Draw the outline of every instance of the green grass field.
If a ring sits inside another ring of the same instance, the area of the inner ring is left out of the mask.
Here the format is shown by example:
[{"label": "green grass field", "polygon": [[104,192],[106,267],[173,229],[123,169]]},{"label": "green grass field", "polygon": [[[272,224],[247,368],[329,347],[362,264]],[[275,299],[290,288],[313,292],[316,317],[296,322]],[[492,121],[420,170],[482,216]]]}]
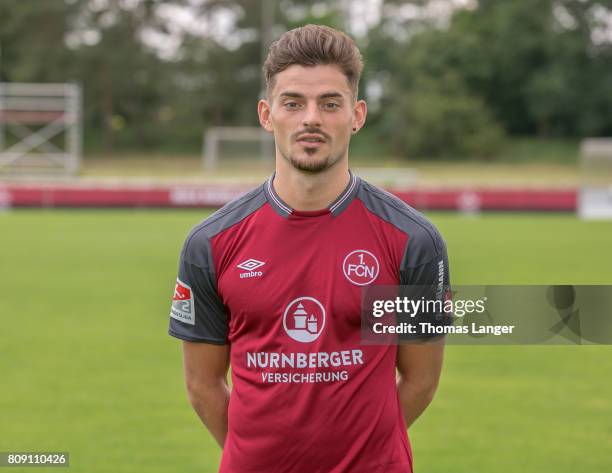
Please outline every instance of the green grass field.
[{"label": "green grass field", "polygon": [[[189,407],[183,385],[179,343],[166,335],[167,317],[180,246],[188,230],[206,215],[200,211],[17,211],[0,214],[0,329],[0,451],[19,450],[70,451],[71,471],[87,473],[108,472],[216,472],[220,452]],[[544,346],[484,347],[448,346],[441,386],[432,405],[411,430],[417,473],[526,472],[583,473],[612,471],[612,346]],[[612,223],[584,223],[569,215],[489,215],[479,218],[433,213],[432,218],[447,240],[454,284],[502,283],[515,284],[555,283],[612,284]],[[9,471],[37,471],[41,470],[13,468]]]}]

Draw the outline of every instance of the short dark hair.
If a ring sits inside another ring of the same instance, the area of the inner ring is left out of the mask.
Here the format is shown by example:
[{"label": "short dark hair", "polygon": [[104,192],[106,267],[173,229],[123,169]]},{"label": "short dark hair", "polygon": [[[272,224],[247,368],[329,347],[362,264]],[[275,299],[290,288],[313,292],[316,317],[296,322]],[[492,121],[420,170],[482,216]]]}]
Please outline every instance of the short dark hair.
[{"label": "short dark hair", "polygon": [[292,30],[283,34],[279,39],[271,45],[263,67],[268,95],[273,87],[275,75],[293,65],[309,66],[324,65],[335,65],[339,67],[346,77],[354,97],[357,98],[359,81],[363,67],[363,62],[361,54],[354,41],[347,34],[326,26],[309,24]]}]

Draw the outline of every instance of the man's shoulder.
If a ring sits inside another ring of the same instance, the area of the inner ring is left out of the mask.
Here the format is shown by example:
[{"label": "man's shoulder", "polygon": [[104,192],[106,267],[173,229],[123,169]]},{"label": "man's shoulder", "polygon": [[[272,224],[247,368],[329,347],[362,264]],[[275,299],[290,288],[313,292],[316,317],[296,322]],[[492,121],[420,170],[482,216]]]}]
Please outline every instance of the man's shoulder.
[{"label": "man's shoulder", "polygon": [[367,209],[379,218],[387,222],[407,235],[413,256],[418,256],[418,253],[438,254],[445,250],[444,240],[435,225],[421,213],[396,196],[383,189],[361,179],[361,185],[357,196]]},{"label": "man's shoulder", "polygon": [[185,244],[186,249],[192,244],[202,243],[206,244],[213,237],[227,229],[239,223],[262,207],[267,201],[264,191],[264,185],[263,183],[245,194],[229,202],[191,229],[187,237]]}]

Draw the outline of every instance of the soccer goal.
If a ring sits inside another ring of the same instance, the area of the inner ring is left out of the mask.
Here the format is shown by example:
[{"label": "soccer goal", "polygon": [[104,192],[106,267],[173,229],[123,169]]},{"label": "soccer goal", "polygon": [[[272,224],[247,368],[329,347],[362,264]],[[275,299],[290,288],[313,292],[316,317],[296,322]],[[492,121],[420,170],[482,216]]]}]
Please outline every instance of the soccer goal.
[{"label": "soccer goal", "polygon": [[612,138],[587,138],[581,144],[580,154],[581,186],[578,199],[578,215],[585,219],[612,219]]},{"label": "soccer goal", "polygon": [[[247,177],[253,178],[265,176],[274,169],[274,137],[260,127],[210,127],[204,133],[202,152],[202,166],[207,173],[220,174],[227,171],[243,180]],[[396,190],[406,190],[415,187],[418,177],[416,170],[411,168],[385,167],[358,167],[352,169],[356,174],[370,182],[379,186]]]},{"label": "soccer goal", "polygon": [[0,172],[25,173],[54,173],[75,174],[78,170],[81,159],[81,98],[80,88],[76,84],[26,83],[0,83]]},{"label": "soccer goal", "polygon": [[204,134],[202,153],[202,163],[205,171],[210,172],[218,171],[222,167],[226,168],[241,169],[245,172],[249,172],[250,167],[272,169],[274,165],[274,143],[273,136],[260,127],[211,127],[206,130]]}]

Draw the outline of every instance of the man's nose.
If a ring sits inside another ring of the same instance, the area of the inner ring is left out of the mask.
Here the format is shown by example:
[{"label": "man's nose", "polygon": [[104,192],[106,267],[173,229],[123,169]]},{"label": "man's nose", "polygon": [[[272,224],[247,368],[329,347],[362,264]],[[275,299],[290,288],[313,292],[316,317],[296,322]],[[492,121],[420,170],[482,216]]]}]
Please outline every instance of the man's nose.
[{"label": "man's nose", "polygon": [[304,127],[321,127],[321,111],[317,103],[309,103],[306,108],[304,117],[304,121],[303,123]]}]

